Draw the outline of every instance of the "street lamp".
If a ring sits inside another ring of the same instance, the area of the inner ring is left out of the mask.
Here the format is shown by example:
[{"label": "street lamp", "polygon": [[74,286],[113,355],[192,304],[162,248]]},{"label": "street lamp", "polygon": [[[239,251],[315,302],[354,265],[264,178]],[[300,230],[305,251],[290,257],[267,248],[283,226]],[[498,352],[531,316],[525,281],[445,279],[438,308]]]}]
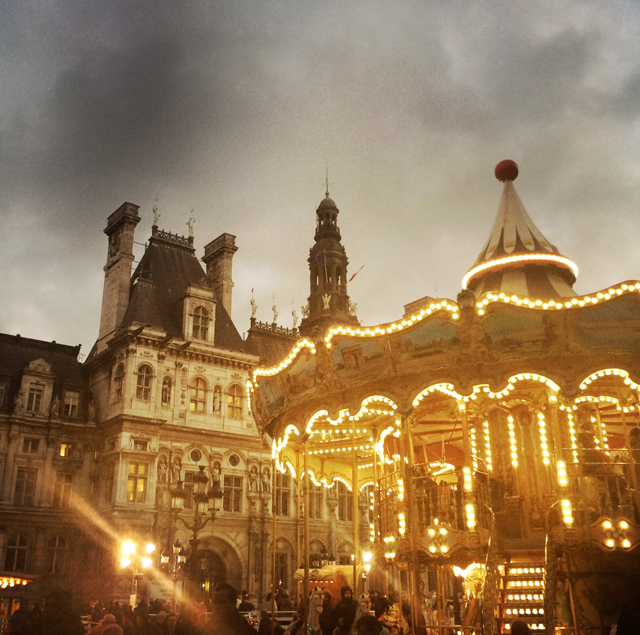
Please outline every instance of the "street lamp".
[{"label": "street lamp", "polygon": [[194,516],[192,524],[188,522],[178,514],[184,509],[185,494],[182,481],[178,481],[176,487],[171,490],[171,505],[174,518],[180,520],[188,530],[192,532],[192,538],[190,542],[192,548],[191,557],[191,576],[195,579],[198,548],[198,533],[210,522],[215,520],[216,513],[220,511],[223,494],[217,483],[208,488],[209,480],[204,465],[199,465],[199,472],[193,476],[193,486]]},{"label": "street lamp", "polygon": [[138,579],[140,577],[139,570],[140,566],[144,569],[148,568],[154,563],[150,557],[157,547],[152,543],[146,543],[143,555],[136,553],[138,546],[134,542],[127,540],[122,543],[121,548],[122,555],[121,560],[121,567],[125,569],[133,564],[132,570],[132,580],[130,602],[134,608],[136,604]]}]

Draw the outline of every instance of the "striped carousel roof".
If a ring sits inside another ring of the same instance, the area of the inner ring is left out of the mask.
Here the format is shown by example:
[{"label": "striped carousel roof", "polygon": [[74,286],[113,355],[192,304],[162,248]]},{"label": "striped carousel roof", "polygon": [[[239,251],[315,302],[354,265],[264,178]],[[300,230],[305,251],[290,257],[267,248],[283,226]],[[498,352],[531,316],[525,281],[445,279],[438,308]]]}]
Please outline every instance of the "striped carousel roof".
[{"label": "striped carousel roof", "polygon": [[513,184],[518,174],[518,166],[514,161],[506,160],[497,165],[495,171],[496,178],[504,184],[497,215],[489,237],[472,268],[468,271],[463,279],[463,287],[472,290],[477,297],[489,291],[510,293],[543,299],[576,296],[572,288],[579,270],[572,261],[560,254],[559,250],[544,237],[529,216]]}]

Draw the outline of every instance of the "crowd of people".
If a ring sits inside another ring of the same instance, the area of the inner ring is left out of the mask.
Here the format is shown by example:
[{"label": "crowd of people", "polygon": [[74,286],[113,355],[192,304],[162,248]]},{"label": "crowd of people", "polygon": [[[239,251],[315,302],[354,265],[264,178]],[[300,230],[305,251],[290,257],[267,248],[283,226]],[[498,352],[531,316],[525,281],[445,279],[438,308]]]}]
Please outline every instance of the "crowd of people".
[{"label": "crowd of people", "polygon": [[[184,602],[175,613],[171,604],[160,600],[140,601],[135,608],[116,601],[106,603],[95,600],[84,604],[79,612],[72,608],[70,596],[63,591],[50,593],[42,610],[37,604],[30,610],[20,609],[11,616],[8,629],[2,635],[150,635],[255,635],[257,630],[247,621],[247,613],[258,616],[258,609],[243,590],[239,599],[236,589],[225,584],[216,588],[210,602],[194,604]],[[406,635],[409,631],[407,619],[409,607],[401,602],[398,593],[391,593],[389,599],[375,592],[355,598],[350,587],[344,585],[335,599],[329,591],[317,590],[316,628],[310,627],[304,600],[301,596],[296,607],[286,590],[280,589],[275,597],[278,620],[272,614],[273,600],[269,595],[260,606],[260,616],[255,622],[259,635],[283,635],[287,633],[295,635]]]}]

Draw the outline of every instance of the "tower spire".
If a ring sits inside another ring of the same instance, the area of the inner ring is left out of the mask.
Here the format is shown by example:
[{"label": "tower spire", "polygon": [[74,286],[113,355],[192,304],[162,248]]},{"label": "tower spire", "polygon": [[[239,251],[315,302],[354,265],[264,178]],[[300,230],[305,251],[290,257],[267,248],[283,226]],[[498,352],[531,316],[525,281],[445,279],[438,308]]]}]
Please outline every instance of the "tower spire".
[{"label": "tower spire", "polygon": [[328,158],[326,161],[326,189],[325,194],[326,198],[329,198],[329,186],[328,167]]},{"label": "tower spire", "polygon": [[335,203],[329,196],[328,165],[326,171],[326,196],[321,202],[316,211],[316,223],[315,242],[311,249],[308,261],[310,270],[310,295],[308,299],[308,314],[305,306],[304,316],[300,324],[300,334],[305,335],[312,335],[317,328],[324,329],[336,324],[359,324],[356,315],[356,305],[351,302],[347,293],[347,271],[348,261],[345,249],[341,242],[340,231],[337,222],[339,211]]}]

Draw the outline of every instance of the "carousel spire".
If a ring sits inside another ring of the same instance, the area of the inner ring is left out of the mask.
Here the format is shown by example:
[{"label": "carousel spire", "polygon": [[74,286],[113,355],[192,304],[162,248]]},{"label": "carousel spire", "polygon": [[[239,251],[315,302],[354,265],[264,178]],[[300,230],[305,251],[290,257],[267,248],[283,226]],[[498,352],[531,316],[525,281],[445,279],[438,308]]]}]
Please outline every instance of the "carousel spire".
[{"label": "carousel spire", "polygon": [[510,293],[543,299],[576,296],[572,288],[579,270],[572,261],[561,255],[558,249],[545,238],[529,216],[513,184],[519,173],[518,165],[509,159],[496,164],[495,173],[496,179],[504,184],[498,211],[489,238],[473,266],[462,280],[463,288],[469,288],[477,297],[489,291]]}]

